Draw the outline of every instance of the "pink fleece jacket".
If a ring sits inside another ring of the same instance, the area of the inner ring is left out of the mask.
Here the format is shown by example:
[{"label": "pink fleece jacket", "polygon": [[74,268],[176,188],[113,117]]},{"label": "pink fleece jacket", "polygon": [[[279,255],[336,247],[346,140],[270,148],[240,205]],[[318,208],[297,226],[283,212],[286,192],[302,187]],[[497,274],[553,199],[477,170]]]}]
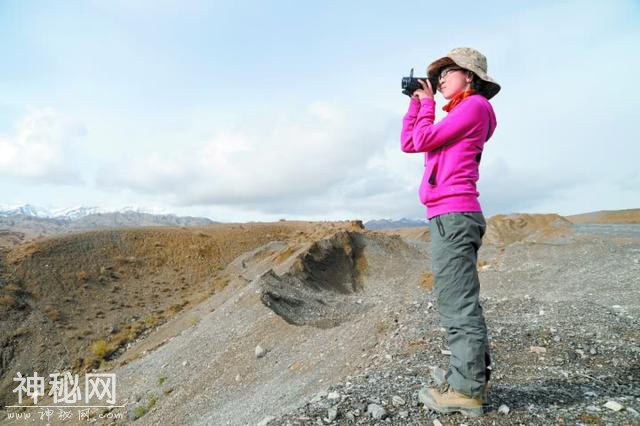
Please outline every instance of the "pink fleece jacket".
[{"label": "pink fleece jacket", "polygon": [[407,153],[424,153],[424,172],[418,192],[420,200],[426,207],[427,219],[447,212],[459,212],[482,211],[478,198],[479,194],[476,188],[476,183],[479,178],[479,167],[481,154],[485,143],[492,136],[497,124],[495,114],[491,105],[485,97],[477,93],[465,98],[448,113],[442,120],[434,124],[435,112],[435,101],[431,98],[424,98],[420,101],[411,97],[408,110],[403,118],[403,125],[401,133],[401,150]]}]

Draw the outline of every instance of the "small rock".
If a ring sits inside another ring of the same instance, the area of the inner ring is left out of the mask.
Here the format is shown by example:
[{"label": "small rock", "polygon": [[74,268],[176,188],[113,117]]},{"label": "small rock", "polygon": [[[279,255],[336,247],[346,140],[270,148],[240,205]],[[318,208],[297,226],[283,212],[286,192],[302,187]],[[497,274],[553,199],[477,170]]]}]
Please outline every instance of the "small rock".
[{"label": "small rock", "polygon": [[336,400],[340,399],[340,394],[337,392],[331,392],[327,395],[327,399],[332,400]]},{"label": "small rock", "polygon": [[370,397],[369,399],[368,397],[368,402],[372,404],[376,404],[380,405],[381,403],[380,398],[376,397]]},{"label": "small rock", "polygon": [[451,351],[450,350],[442,349],[441,348],[441,353],[444,355],[451,355]]},{"label": "small rock", "polygon": [[367,405],[367,411],[372,418],[377,419],[382,419],[386,418],[387,414],[386,410],[381,406],[377,404],[371,404]]},{"label": "small rock", "polygon": [[337,406],[333,406],[329,408],[328,411],[327,419],[329,423],[336,419],[337,415]]},{"label": "small rock", "polygon": [[441,422],[437,419],[434,419],[433,421],[433,425],[436,426],[443,426]]},{"label": "small rock", "polygon": [[546,349],[545,347],[535,346],[531,346],[530,349],[531,352],[538,353],[546,353]]},{"label": "small rock", "polygon": [[186,360],[182,362],[182,366],[186,366],[188,363]]},{"label": "small rock", "polygon": [[631,407],[626,407],[626,411],[627,411],[633,414],[634,416],[639,417],[640,417],[640,413],[638,411]]},{"label": "small rock", "polygon": [[393,396],[392,397],[392,404],[395,406],[401,406],[405,404],[405,400],[402,397],[395,395]]},{"label": "small rock", "polygon": [[255,349],[255,354],[256,358],[261,358],[266,354],[266,350],[259,345],[257,345]]},{"label": "small rock", "polygon": [[502,404],[498,409],[498,413],[500,414],[504,414],[505,415],[509,413],[510,409],[506,404]]},{"label": "small rock", "polygon": [[353,404],[353,407],[358,411],[362,411],[363,413],[366,409],[366,403],[362,402],[357,402]]},{"label": "small rock", "polygon": [[407,419],[409,415],[409,412],[406,410],[402,410],[398,412],[399,417],[403,419]]},{"label": "small rock", "polygon": [[611,400],[606,403],[603,405],[607,408],[614,411],[619,411],[625,408],[623,407],[625,406],[615,401]]}]

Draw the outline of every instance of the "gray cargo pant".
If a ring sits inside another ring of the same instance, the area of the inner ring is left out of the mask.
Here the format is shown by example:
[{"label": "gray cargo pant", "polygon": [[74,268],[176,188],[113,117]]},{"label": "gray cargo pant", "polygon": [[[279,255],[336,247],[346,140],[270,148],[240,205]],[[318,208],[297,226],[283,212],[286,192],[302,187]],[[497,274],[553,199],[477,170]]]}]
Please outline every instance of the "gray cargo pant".
[{"label": "gray cargo pant", "polygon": [[453,212],[439,215],[430,219],[429,224],[431,238],[432,268],[435,283],[434,290],[436,305],[440,315],[440,324],[447,330],[449,349],[451,353],[446,379],[453,389],[469,396],[475,397],[481,394],[485,383],[489,381],[491,359],[483,310],[479,302],[479,292],[480,286],[477,270],[477,253],[486,229],[486,223],[482,212]]}]

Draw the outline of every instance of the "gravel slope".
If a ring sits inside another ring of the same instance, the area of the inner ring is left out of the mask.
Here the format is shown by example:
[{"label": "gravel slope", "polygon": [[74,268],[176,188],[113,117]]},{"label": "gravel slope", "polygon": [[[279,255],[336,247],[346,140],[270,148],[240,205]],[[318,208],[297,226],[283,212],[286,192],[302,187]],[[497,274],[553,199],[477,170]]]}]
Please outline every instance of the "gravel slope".
[{"label": "gravel slope", "polygon": [[[339,230],[307,244],[275,241],[239,256],[225,271],[232,278],[229,285],[199,306],[197,318],[190,326],[176,327],[182,316],[160,327],[163,331],[173,326],[175,332],[127,364],[113,370],[118,376],[118,402],[126,406],[112,411],[125,417],[115,422],[97,419],[96,424],[134,424],[206,425],[365,424],[430,425],[437,419],[443,424],[640,424],[636,410],[640,411],[640,233],[634,228],[595,229],[562,223],[563,232],[538,232],[509,244],[484,244],[479,253],[481,296],[493,348],[494,378],[485,416],[480,419],[434,415],[416,401],[419,387],[432,383],[431,371],[447,365],[446,337],[441,330],[430,287],[430,242],[406,239],[375,231]],[[620,412],[604,406],[610,400],[622,405]]]}]

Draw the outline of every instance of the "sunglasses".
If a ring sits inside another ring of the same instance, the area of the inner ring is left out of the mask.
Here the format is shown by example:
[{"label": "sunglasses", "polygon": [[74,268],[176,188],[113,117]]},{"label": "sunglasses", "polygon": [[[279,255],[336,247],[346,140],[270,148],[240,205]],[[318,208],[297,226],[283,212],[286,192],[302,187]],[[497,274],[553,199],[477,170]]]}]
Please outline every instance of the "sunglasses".
[{"label": "sunglasses", "polygon": [[438,78],[438,81],[440,81],[444,79],[450,72],[459,70],[463,70],[463,68],[457,67],[450,67],[442,70]]}]

